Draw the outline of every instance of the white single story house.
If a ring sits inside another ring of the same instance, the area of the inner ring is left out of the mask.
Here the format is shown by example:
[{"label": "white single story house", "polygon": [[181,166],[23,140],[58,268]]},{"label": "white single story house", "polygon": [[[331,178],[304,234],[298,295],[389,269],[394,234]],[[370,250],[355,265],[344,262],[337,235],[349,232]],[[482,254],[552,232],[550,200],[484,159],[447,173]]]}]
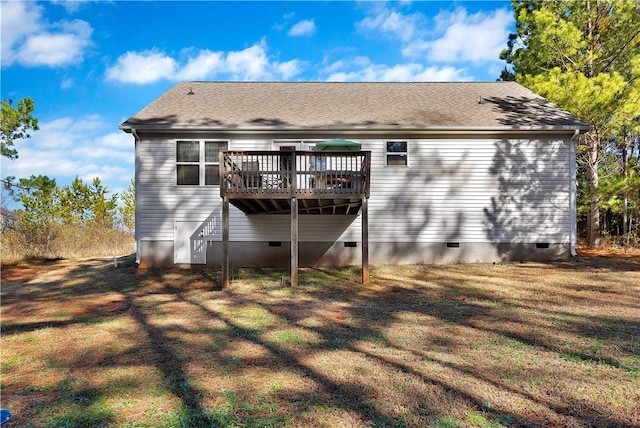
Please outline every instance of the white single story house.
[{"label": "white single story house", "polygon": [[[411,83],[245,82],[180,82],[119,126],[135,137],[136,226],[137,260],[143,266],[186,264],[224,265],[226,259],[232,267],[289,266],[295,255],[300,266],[333,266],[363,263],[363,257],[374,263],[492,262],[567,258],[574,253],[576,242],[575,138],[591,127],[515,82]],[[232,205],[225,218],[225,203]]]}]

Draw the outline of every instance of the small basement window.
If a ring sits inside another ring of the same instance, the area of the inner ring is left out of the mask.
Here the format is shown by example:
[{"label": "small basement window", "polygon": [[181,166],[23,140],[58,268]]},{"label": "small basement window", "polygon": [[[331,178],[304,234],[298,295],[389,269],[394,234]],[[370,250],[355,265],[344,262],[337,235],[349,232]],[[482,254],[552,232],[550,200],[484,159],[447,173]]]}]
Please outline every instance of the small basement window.
[{"label": "small basement window", "polygon": [[389,166],[408,166],[408,145],[406,141],[386,141],[385,153],[386,165]]}]

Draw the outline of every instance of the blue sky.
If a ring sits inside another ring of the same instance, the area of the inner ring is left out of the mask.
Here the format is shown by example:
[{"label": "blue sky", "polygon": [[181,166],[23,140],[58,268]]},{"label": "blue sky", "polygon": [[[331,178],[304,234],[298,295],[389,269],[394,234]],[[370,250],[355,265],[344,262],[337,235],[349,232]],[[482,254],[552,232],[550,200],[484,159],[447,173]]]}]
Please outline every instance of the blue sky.
[{"label": "blue sky", "polygon": [[2,1],[1,6],[1,97],[15,101],[30,95],[34,99],[40,128],[31,138],[16,143],[20,158],[13,161],[2,159],[2,176],[26,177],[41,174],[56,178],[59,185],[67,185],[76,175],[87,181],[97,176],[114,192],[123,191],[134,174],[133,137],[118,130],[119,125],[177,82],[189,80],[360,81],[491,81],[496,79],[504,65],[498,56],[515,24],[509,1],[405,2],[270,2],[70,1]]}]

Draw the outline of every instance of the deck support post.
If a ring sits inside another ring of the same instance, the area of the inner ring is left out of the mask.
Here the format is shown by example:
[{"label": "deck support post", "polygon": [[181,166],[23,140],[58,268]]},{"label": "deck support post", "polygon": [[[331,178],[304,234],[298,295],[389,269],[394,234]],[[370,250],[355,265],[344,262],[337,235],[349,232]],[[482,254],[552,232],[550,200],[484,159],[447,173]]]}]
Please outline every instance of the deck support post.
[{"label": "deck support post", "polygon": [[221,265],[222,281],[222,288],[226,290],[229,286],[229,201],[227,197],[224,197],[222,207],[222,261]]},{"label": "deck support post", "polygon": [[369,284],[370,277],[369,276],[369,244],[368,221],[368,197],[364,197],[362,200],[362,216],[361,220],[362,234],[362,284]]},{"label": "deck support post", "polygon": [[299,262],[298,243],[298,203],[297,198],[291,198],[291,286],[298,286],[298,266]]}]

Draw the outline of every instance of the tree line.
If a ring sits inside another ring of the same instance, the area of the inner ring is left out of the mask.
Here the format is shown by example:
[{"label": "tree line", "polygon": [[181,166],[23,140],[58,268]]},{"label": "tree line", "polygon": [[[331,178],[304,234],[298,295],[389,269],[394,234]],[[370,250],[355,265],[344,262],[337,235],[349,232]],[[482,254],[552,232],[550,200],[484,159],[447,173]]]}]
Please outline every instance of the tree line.
[{"label": "tree line", "polygon": [[112,194],[97,176],[89,184],[77,176],[69,185],[60,187],[55,179],[42,175],[15,180],[12,176],[3,181],[6,191],[21,204],[21,208],[9,213],[4,209],[2,235],[3,259],[6,263],[27,258],[54,258],[58,257],[107,256],[126,254],[134,251],[132,233],[135,223],[135,185],[132,179],[128,188],[120,194]]},{"label": "tree line", "polygon": [[16,181],[12,176],[3,181],[8,193],[22,205],[21,209],[17,210],[17,225],[26,230],[38,230],[52,223],[109,229],[133,230],[135,223],[135,184],[132,179],[129,186],[121,195],[111,193],[98,177],[94,178],[91,183],[84,182],[81,178],[77,177],[68,185],[62,187],[58,186],[55,179],[43,175],[33,176],[26,178],[22,178]]}]

